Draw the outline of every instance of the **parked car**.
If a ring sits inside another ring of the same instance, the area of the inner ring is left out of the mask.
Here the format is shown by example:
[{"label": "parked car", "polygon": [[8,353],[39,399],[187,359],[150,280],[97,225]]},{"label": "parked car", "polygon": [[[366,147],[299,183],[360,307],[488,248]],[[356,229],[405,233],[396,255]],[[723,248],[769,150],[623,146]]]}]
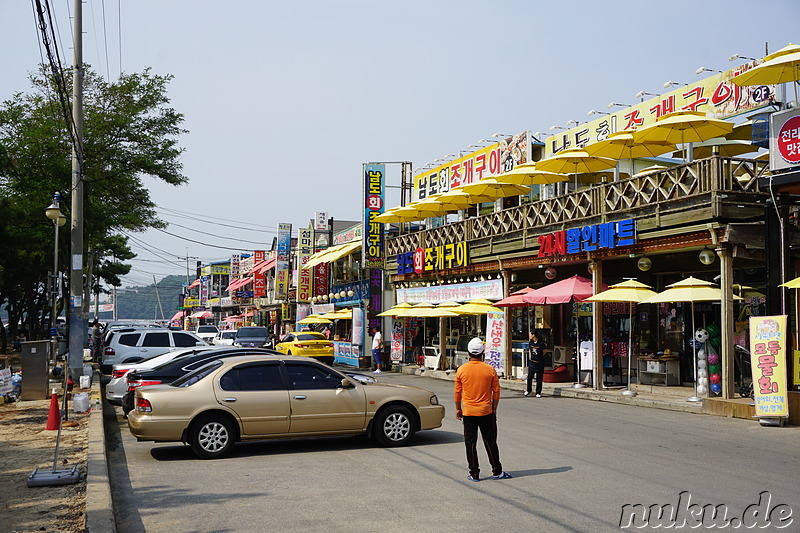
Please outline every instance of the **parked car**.
[{"label": "parked car", "polygon": [[236,335],[236,330],[222,330],[213,338],[212,344],[216,345],[227,346],[232,346]]},{"label": "parked car", "polygon": [[267,358],[253,356],[233,357],[212,361],[167,385],[155,385],[136,389],[135,408],[128,417],[129,430],[139,440],[161,442],[187,442],[198,458],[208,459],[223,457],[230,453],[235,442],[259,439],[367,434],[383,446],[408,445],[416,431],[440,427],[446,411],[434,393],[420,388],[382,383],[362,383],[310,358],[283,356]]},{"label": "parked car", "polygon": [[122,405],[124,414],[128,414],[133,408],[134,391],[139,387],[155,384],[169,383],[205,364],[210,361],[233,356],[248,355],[266,356],[281,355],[278,352],[261,348],[232,347],[212,347],[208,350],[164,363],[151,369],[145,369],[128,372],[126,378],[126,392],[123,397]]},{"label": "parked car", "polygon": [[199,325],[195,331],[196,335],[201,338],[208,343],[212,343],[213,340],[219,331],[218,327],[213,325]]},{"label": "parked car", "polygon": [[181,348],[210,345],[193,333],[185,331],[173,331],[166,329],[144,328],[146,329],[122,328],[110,330],[108,340],[104,348],[100,368],[103,373],[110,373],[114,364],[138,362],[153,356]]},{"label": "parked car", "polygon": [[164,353],[135,363],[114,364],[111,371],[111,378],[105,387],[106,393],[106,399],[112,404],[121,406],[123,398],[127,390],[127,373],[134,370],[142,370],[151,369],[168,362],[178,359],[182,357],[199,353],[200,351],[210,349],[211,347],[200,346],[192,348],[187,348]]},{"label": "parked car", "polygon": [[308,331],[301,332],[291,332],[285,335],[283,339],[275,346],[276,351],[289,355],[294,355],[312,357],[326,364],[332,365],[334,360],[334,346],[332,342],[326,338],[324,334],[318,332]]},{"label": "parked car", "polygon": [[233,346],[250,347],[269,347],[270,343],[269,334],[267,328],[262,326],[246,326],[238,329],[233,342]]}]

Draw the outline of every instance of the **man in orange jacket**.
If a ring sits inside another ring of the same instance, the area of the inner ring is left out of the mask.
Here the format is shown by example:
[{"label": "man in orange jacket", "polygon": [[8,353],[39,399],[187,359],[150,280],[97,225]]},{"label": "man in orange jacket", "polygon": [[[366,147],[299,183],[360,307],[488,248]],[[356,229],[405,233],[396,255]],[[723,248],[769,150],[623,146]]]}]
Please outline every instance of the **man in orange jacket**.
[{"label": "man in orange jacket", "polygon": [[458,369],[455,380],[455,396],[456,418],[463,421],[465,443],[469,472],[468,479],[475,482],[480,481],[477,448],[478,431],[480,431],[492,468],[492,479],[510,479],[511,475],[503,471],[496,441],[497,435],[496,412],[500,397],[499,380],[495,369],[483,361],[485,346],[483,341],[476,337],[469,342],[468,349],[470,360]]}]

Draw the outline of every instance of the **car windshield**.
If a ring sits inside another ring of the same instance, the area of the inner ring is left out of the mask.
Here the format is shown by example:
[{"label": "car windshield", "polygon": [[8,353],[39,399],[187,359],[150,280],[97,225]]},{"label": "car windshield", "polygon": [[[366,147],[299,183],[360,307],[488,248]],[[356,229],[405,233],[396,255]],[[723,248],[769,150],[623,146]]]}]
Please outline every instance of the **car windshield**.
[{"label": "car windshield", "polygon": [[243,327],[238,330],[236,335],[238,338],[251,337],[261,337],[265,338],[268,337],[267,328],[263,327]]},{"label": "car windshield", "polygon": [[236,333],[235,331],[223,331],[221,334],[221,338],[224,339],[231,339],[235,337]]},{"label": "car windshield", "polygon": [[224,363],[220,360],[214,360],[185,375],[180,377],[172,382],[171,385],[175,387],[188,387],[201,380],[211,373]]},{"label": "car windshield", "polygon": [[306,332],[297,334],[297,340],[326,340],[325,336],[321,333],[314,332],[308,333],[310,332]]},{"label": "car windshield", "polygon": [[216,333],[218,330],[216,326],[208,325],[202,325],[204,326],[199,326],[197,330],[197,333]]}]

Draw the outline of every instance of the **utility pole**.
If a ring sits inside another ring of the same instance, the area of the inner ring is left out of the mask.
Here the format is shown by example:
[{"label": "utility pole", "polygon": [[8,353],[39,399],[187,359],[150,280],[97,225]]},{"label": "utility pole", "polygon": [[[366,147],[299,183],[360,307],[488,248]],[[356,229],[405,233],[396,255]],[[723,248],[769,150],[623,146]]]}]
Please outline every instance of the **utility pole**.
[{"label": "utility pole", "polygon": [[84,185],[83,179],[83,94],[82,33],[82,0],[74,0],[73,42],[74,46],[73,89],[73,105],[72,116],[73,122],[71,216],[71,255],[69,265],[70,280],[69,333],[69,368],[75,381],[82,371],[83,351],[87,330],[83,298],[83,251],[84,247],[83,230]]}]

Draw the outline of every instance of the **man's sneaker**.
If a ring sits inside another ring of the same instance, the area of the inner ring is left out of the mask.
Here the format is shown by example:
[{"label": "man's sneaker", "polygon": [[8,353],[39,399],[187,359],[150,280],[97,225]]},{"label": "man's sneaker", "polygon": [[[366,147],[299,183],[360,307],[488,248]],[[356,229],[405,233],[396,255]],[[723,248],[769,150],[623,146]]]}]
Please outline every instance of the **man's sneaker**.
[{"label": "man's sneaker", "polygon": [[376,374],[380,374],[382,373],[380,369],[377,369],[372,373]]},{"label": "man's sneaker", "polygon": [[536,398],[540,398],[541,396],[541,394],[536,394],[535,396]]},{"label": "man's sneaker", "polygon": [[468,480],[475,482],[481,481],[480,480],[480,478],[476,476],[474,476],[470,474],[469,476],[468,474]]},{"label": "man's sneaker", "polygon": [[504,479],[508,479],[512,478],[512,476],[506,472],[504,471],[497,475],[493,475],[492,478],[493,479],[499,480]]},{"label": "man's sneaker", "polygon": [[528,396],[532,393],[530,391],[526,391],[525,393],[524,391],[524,396]]}]

